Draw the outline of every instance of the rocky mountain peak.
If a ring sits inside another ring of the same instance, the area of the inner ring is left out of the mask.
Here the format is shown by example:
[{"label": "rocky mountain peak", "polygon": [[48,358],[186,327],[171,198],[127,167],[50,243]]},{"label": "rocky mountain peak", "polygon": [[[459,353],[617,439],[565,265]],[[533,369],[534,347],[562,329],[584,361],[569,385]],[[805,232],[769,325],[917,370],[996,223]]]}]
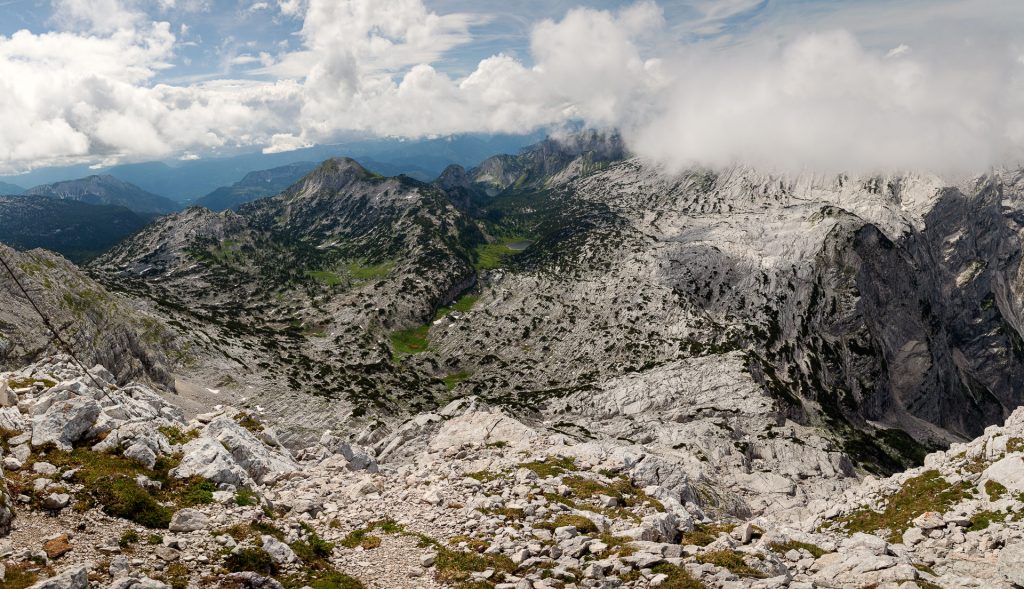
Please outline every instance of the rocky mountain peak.
[{"label": "rocky mountain peak", "polygon": [[357,183],[369,181],[379,177],[368,170],[352,158],[334,158],[325,161],[304,177],[301,181],[284,193],[284,198],[303,198],[310,195],[325,192],[341,192]]}]

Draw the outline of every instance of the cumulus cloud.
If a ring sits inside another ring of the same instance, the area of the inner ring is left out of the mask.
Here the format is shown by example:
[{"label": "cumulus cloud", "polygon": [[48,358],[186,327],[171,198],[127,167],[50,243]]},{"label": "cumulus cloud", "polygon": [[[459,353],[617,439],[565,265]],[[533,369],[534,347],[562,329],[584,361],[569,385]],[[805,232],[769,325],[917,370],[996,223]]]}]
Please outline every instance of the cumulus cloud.
[{"label": "cumulus cloud", "polygon": [[[281,0],[249,3],[243,8],[301,24],[299,49],[232,55],[232,64],[250,66],[251,80],[222,79],[184,85],[158,83],[160,73],[170,68],[181,42],[157,16],[168,10],[204,10],[209,3],[191,0],[54,0],[56,32],[21,31],[0,41],[0,167],[8,170],[75,161],[109,161],[195,154],[226,147],[257,146],[274,153],[330,141],[350,132],[417,137],[462,132],[523,132],[572,121],[621,130],[635,152],[674,168],[742,162],[781,168],[974,170],[1019,160],[1024,142],[1024,51],[1013,35],[943,34],[941,44],[918,35],[884,45],[877,30],[868,32],[873,44],[831,21],[798,32],[771,20],[741,40],[722,33],[734,19],[764,7],[760,0],[693,1],[694,19],[683,33],[654,0],[641,1],[618,10],[570,9],[561,18],[533,23],[528,57],[497,54],[482,60],[468,75],[452,76],[441,66],[449,52],[470,42],[486,16],[434,13],[419,0]],[[988,5],[998,19],[998,2]]]}]

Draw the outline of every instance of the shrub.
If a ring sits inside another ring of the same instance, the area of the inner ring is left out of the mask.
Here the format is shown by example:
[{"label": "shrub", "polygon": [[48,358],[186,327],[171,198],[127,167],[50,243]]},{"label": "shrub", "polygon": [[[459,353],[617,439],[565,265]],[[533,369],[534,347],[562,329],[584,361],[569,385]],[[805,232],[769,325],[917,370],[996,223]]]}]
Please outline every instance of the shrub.
[{"label": "shrub", "polygon": [[213,492],[217,490],[216,486],[213,482],[199,478],[193,478],[188,481],[180,497],[179,505],[186,507],[191,507],[203,504],[210,504],[214,502]]},{"label": "shrub", "polygon": [[160,504],[147,490],[142,488],[133,479],[121,478],[113,481],[108,486],[96,488],[94,493],[98,501],[103,507],[103,511],[109,515],[129,520],[152,529],[167,529],[173,514],[173,510]]},{"label": "shrub", "polygon": [[131,545],[139,542],[140,538],[137,532],[133,530],[129,530],[124,532],[118,541],[118,545],[122,548],[126,548]]},{"label": "shrub", "polygon": [[266,551],[261,548],[245,548],[228,555],[225,560],[225,568],[232,572],[240,572],[249,571],[258,573],[264,575],[272,575],[277,572],[277,568],[272,558]]},{"label": "shrub", "polygon": [[249,506],[257,504],[257,497],[255,493],[247,489],[241,489],[236,493],[235,502],[237,506]]}]

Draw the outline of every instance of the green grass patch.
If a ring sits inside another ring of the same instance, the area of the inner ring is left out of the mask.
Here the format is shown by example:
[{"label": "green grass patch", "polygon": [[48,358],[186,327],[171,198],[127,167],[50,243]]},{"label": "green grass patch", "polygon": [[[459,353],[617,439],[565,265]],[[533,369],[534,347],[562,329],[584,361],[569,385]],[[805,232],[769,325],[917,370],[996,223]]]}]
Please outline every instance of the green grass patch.
[{"label": "green grass patch", "polygon": [[258,496],[253,491],[246,489],[241,489],[235,493],[235,504],[238,506],[250,506],[258,504]]},{"label": "green grass patch", "polygon": [[578,515],[560,514],[551,522],[545,522],[536,527],[552,530],[562,527],[573,526],[582,534],[597,534],[599,530],[596,524],[588,518]]},{"label": "green grass patch", "polygon": [[371,529],[368,527],[353,530],[340,541],[340,545],[346,548],[352,549],[360,546],[364,549],[373,549],[379,547],[381,543],[381,539],[377,536],[371,535]]},{"label": "green grass patch", "polygon": [[429,347],[428,334],[430,325],[424,325],[417,327],[393,332],[390,337],[393,349],[396,354],[406,354],[410,355],[425,352]]},{"label": "green grass patch", "polygon": [[135,530],[126,530],[121,536],[118,541],[118,546],[123,549],[138,543],[140,541],[140,537]]},{"label": "green grass patch", "polygon": [[737,575],[747,577],[762,578],[766,577],[765,573],[747,564],[744,559],[742,554],[732,550],[716,550],[697,555],[696,560],[703,564],[709,564],[724,568]]},{"label": "green grass patch", "polygon": [[883,529],[889,531],[888,537],[890,542],[898,543],[903,533],[912,526],[912,521],[925,512],[932,511],[943,513],[970,495],[970,485],[964,482],[952,486],[938,471],[930,470],[907,481],[902,488],[891,496],[882,512],[878,512],[864,507],[836,521],[850,533],[858,532],[873,533]]},{"label": "green grass patch", "polygon": [[822,548],[814,544],[793,540],[785,542],[774,542],[769,545],[769,549],[775,552],[783,555],[790,550],[804,550],[810,553],[816,560],[828,552]]},{"label": "green grass patch", "polygon": [[331,568],[326,570],[305,571],[301,574],[293,575],[280,579],[286,589],[299,589],[303,587],[309,587],[313,589],[365,589],[364,585],[357,579]]},{"label": "green grass patch", "polygon": [[319,283],[329,286],[335,286],[340,284],[343,282],[343,278],[337,274],[327,271],[306,271],[305,275]]},{"label": "green grass patch", "polygon": [[389,261],[379,264],[373,265],[369,265],[362,262],[354,262],[346,265],[346,270],[353,280],[363,282],[378,280],[387,276],[394,267],[394,262]]},{"label": "green grass patch", "polygon": [[474,265],[478,271],[494,269],[498,268],[504,265],[508,258],[519,254],[523,250],[517,250],[510,248],[507,244],[516,242],[522,240],[507,238],[497,243],[487,243],[478,245],[473,251]]},{"label": "green grass patch", "polygon": [[972,516],[970,525],[968,526],[967,531],[980,531],[986,529],[994,523],[1003,523],[1008,519],[1009,514],[1005,512],[985,511],[981,511]]},{"label": "green grass patch", "polygon": [[1024,452],[1024,438],[1019,437],[1015,437],[1007,440],[1006,451],[1009,453]]},{"label": "green grass patch", "polygon": [[217,486],[213,482],[199,478],[193,478],[188,481],[186,486],[180,496],[179,505],[185,507],[193,507],[199,505],[205,505],[214,503],[213,492],[217,490]]},{"label": "green grass patch", "polygon": [[557,476],[570,472],[577,472],[578,468],[575,462],[575,458],[569,457],[561,457],[549,456],[543,461],[536,461],[519,464],[520,467],[533,471],[539,478],[545,478]]},{"label": "green grass patch", "polygon": [[461,371],[446,376],[442,379],[448,389],[451,390],[455,388],[459,384],[469,378],[471,374],[465,371]]},{"label": "green grass patch", "polygon": [[477,480],[484,483],[504,478],[508,475],[504,472],[484,471],[478,471],[476,472],[466,473],[464,476]]},{"label": "green grass patch", "polygon": [[161,426],[158,429],[167,439],[171,444],[179,445],[184,444],[190,441],[198,438],[200,434],[197,430],[191,430],[183,432],[181,429],[171,426]]},{"label": "green grass patch", "polygon": [[727,523],[721,523],[719,524],[696,524],[692,531],[683,534],[680,544],[685,545],[707,546],[719,538],[722,533],[731,533],[735,528],[737,524]]},{"label": "green grass patch", "polygon": [[485,555],[474,552],[459,551],[439,546],[435,566],[435,577],[439,582],[451,584],[462,583],[469,580],[473,572],[482,572],[492,568],[496,573],[496,581],[503,579],[504,574],[513,572],[516,568],[515,564],[505,555]]},{"label": "green grass patch", "polygon": [[51,388],[57,385],[58,383],[52,380],[44,378],[25,377],[25,378],[10,379],[6,382],[11,389],[18,389],[29,388],[36,384],[40,384],[47,389]]},{"label": "green grass patch", "polygon": [[662,589],[707,589],[707,586],[699,580],[695,578],[685,569],[681,567],[665,563],[656,565],[652,568],[652,572],[656,574],[663,574],[668,577],[659,587]]}]

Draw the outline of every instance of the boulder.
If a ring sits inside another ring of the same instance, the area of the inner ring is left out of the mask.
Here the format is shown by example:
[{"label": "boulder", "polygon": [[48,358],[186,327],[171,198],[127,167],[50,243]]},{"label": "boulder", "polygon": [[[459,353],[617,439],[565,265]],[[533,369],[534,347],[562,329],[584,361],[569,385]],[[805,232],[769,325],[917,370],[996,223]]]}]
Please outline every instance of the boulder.
[{"label": "boulder", "polygon": [[997,562],[997,572],[1009,582],[1016,586],[1024,586],[1024,543],[1019,543],[1006,546],[1000,553]]},{"label": "boulder", "polygon": [[23,432],[29,429],[29,424],[26,418],[22,414],[18,407],[5,407],[0,409],[0,429],[10,431]]},{"label": "boulder", "polygon": [[262,547],[277,564],[286,564],[294,562],[297,557],[290,547],[286,544],[269,535],[264,535],[262,538]]},{"label": "boulder", "polygon": [[202,512],[195,509],[186,508],[178,511],[173,515],[168,529],[173,532],[189,532],[204,529],[209,525],[209,518]]},{"label": "boulder", "polygon": [[298,465],[286,450],[270,448],[252,433],[227,416],[222,416],[213,420],[206,426],[205,435],[214,439],[226,448],[236,464],[242,468],[253,480],[260,484],[271,484],[283,476],[298,470]]},{"label": "boulder", "polygon": [[67,570],[58,575],[32,585],[29,589],[85,589],[89,587],[90,583],[88,576],[88,569],[84,566],[78,566]]},{"label": "boulder", "polygon": [[992,480],[1001,484],[1013,493],[1024,492],[1024,455],[1018,454],[1013,454],[998,461],[989,466],[982,474],[982,479]]},{"label": "boulder", "polygon": [[6,381],[0,381],[0,407],[15,407],[18,402],[18,397],[9,387]]},{"label": "boulder", "polygon": [[51,539],[43,544],[43,549],[50,560],[56,559],[72,551],[73,547],[70,543],[69,538],[67,534],[63,534],[58,537]]},{"label": "boulder", "polygon": [[333,454],[340,454],[346,459],[348,469],[353,471],[360,470],[365,470],[372,473],[378,472],[379,468],[375,458],[366,450],[357,446],[354,446],[343,440],[334,436],[328,431],[323,434],[318,443]]},{"label": "boulder", "polygon": [[54,403],[43,413],[32,417],[32,434],[31,445],[37,447],[48,443],[52,443],[62,450],[71,450],[73,443],[79,441],[82,437],[94,424],[101,411],[99,404],[94,399],[78,397]]},{"label": "boulder", "polygon": [[248,473],[236,463],[232,456],[217,440],[204,436],[191,441],[182,447],[182,458],[179,465],[169,473],[176,478],[186,478],[197,476],[211,481],[220,485],[247,486],[252,482]]}]

